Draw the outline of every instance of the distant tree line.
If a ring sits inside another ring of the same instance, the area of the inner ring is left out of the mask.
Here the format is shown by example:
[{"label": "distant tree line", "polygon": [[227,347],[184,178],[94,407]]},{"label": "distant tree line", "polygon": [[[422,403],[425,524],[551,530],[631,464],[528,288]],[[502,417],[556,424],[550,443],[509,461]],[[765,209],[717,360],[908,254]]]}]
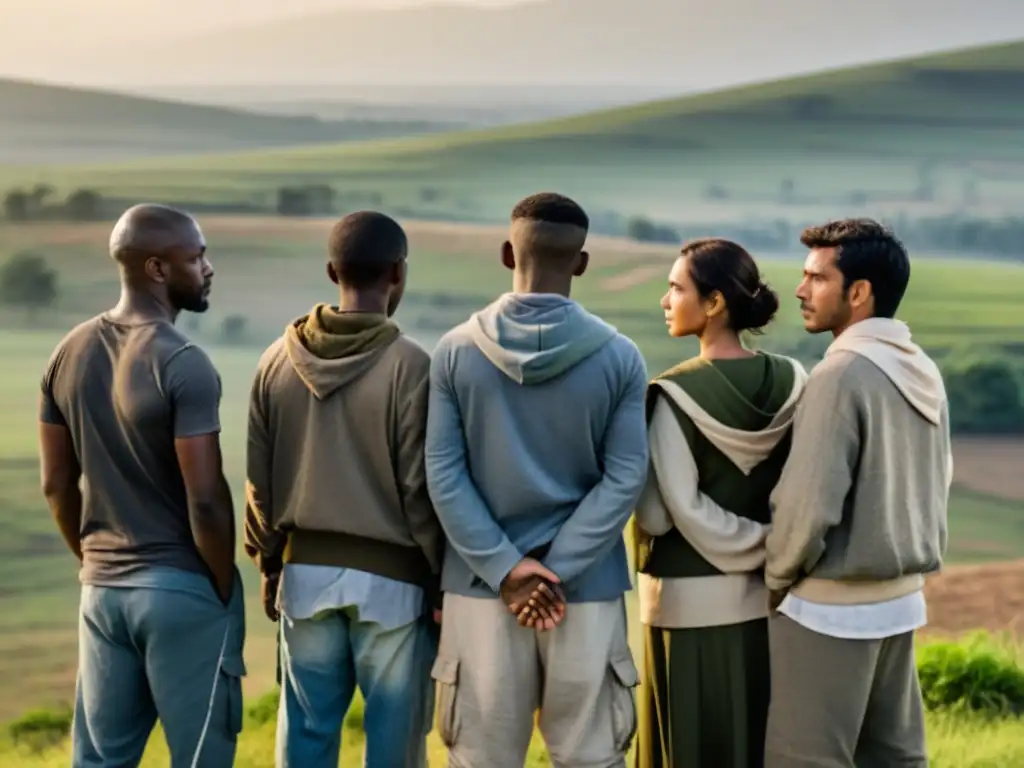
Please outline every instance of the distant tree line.
[{"label": "distant tree line", "polygon": [[3,196],[2,206],[4,218],[9,221],[67,220],[86,221],[101,219],[104,215],[104,201],[102,195],[95,190],[86,188],[75,189],[63,199],[57,199],[55,188],[46,184],[40,184],[28,189],[16,188],[8,190]]},{"label": "distant tree line", "polygon": [[[889,222],[908,248],[925,251],[955,252],[966,256],[983,255],[1024,260],[1024,217],[983,218],[954,215],[913,219],[904,216]],[[622,234],[638,242],[679,243],[689,238],[713,235],[734,239],[754,251],[789,251],[798,246],[800,233],[805,225],[780,219],[764,222],[721,222],[669,224],[639,216],[629,219],[624,230],[605,234]]]},{"label": "distant tree line", "polygon": [[1024,392],[1020,372],[1007,359],[990,359],[944,366],[943,373],[949,401],[951,428],[954,433],[983,435],[1024,433]]},{"label": "distant tree line", "polygon": [[57,272],[50,267],[43,256],[27,251],[14,254],[0,268],[0,303],[24,311],[29,321],[33,320],[37,313],[53,304],[58,296]]}]

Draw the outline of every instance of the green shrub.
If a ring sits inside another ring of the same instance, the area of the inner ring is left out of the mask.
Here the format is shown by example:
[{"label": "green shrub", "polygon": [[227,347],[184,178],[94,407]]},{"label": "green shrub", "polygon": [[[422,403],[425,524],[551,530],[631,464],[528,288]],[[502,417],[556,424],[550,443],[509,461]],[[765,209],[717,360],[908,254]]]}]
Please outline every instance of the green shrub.
[{"label": "green shrub", "polygon": [[1001,644],[986,634],[975,634],[957,642],[932,642],[918,649],[917,663],[924,704],[930,710],[968,711],[996,717],[1024,715],[1024,673],[1016,653],[1007,645]]},{"label": "green shrub", "polygon": [[246,708],[246,715],[247,725],[258,727],[276,721],[279,697],[280,693],[278,688],[275,689],[261,696]]},{"label": "green shrub", "polygon": [[16,720],[8,724],[8,735],[14,743],[24,745],[39,751],[55,746],[64,740],[70,733],[72,724],[73,712],[69,706],[61,709],[39,709],[28,712]]},{"label": "green shrub", "polygon": [[[276,721],[280,690],[276,688],[257,699],[248,706],[246,713],[247,726],[258,727]],[[364,703],[361,697],[357,694],[353,700],[345,719],[344,726],[346,730],[361,733],[363,729]]]}]

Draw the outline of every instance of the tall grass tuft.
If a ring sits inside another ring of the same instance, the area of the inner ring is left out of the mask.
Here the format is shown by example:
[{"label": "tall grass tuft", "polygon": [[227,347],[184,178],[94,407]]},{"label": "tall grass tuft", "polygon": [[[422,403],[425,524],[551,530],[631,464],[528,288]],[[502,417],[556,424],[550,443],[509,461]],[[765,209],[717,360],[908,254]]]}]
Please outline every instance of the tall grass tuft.
[{"label": "tall grass tuft", "polygon": [[936,641],[925,644],[917,651],[917,664],[924,702],[927,709],[967,712],[990,717],[1018,717],[1024,713],[1024,669],[1021,665],[1020,653],[1010,643],[979,632],[957,641]]}]

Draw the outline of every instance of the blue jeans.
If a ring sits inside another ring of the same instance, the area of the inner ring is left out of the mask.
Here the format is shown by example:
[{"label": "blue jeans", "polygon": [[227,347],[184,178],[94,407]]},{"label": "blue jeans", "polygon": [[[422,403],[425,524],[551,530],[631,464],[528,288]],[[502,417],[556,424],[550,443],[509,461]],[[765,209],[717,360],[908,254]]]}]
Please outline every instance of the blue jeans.
[{"label": "blue jeans", "polygon": [[367,768],[426,768],[426,738],[433,724],[433,683],[429,675],[437,647],[438,631],[429,616],[395,629],[384,630],[378,623],[359,622],[354,609],[323,612],[314,618],[294,621],[282,616],[281,655],[282,687],[277,736],[277,768],[337,768],[340,753],[342,724],[358,685],[365,701],[364,728],[366,739],[364,763]]},{"label": "blue jeans", "polygon": [[138,765],[158,718],[168,742],[172,768],[226,768],[233,765],[243,714],[241,679],[246,673],[242,654],[245,630],[244,603],[240,579],[228,607],[220,601],[208,579],[197,574],[166,570],[157,574],[142,574],[121,586],[82,586],[79,629],[79,666],[73,727],[73,768],[130,768]]}]

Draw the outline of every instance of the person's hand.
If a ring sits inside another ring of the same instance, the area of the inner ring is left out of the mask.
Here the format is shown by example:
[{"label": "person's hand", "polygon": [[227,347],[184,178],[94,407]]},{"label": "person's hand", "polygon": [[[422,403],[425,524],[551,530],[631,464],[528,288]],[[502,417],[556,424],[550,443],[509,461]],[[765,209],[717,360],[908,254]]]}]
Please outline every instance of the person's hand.
[{"label": "person's hand", "polygon": [[774,615],[778,610],[788,593],[784,590],[769,590],[769,597],[768,601],[770,614]]},{"label": "person's hand", "polygon": [[564,597],[559,586],[560,581],[557,575],[548,569],[535,559],[527,557],[515,566],[501,583],[500,595],[511,613],[517,617],[517,622],[522,626],[541,629],[554,629],[564,616]]},{"label": "person's hand", "polygon": [[526,604],[517,612],[517,622],[522,626],[540,631],[550,631],[559,625],[564,619],[566,610],[565,597],[561,587],[541,580],[532,593]]},{"label": "person's hand", "polygon": [[442,622],[442,609],[433,609],[433,619],[436,624],[440,625]]},{"label": "person's hand", "polygon": [[277,622],[280,618],[280,614],[277,607],[277,602],[280,580],[280,571],[261,575],[261,598],[265,614],[270,621]]}]

